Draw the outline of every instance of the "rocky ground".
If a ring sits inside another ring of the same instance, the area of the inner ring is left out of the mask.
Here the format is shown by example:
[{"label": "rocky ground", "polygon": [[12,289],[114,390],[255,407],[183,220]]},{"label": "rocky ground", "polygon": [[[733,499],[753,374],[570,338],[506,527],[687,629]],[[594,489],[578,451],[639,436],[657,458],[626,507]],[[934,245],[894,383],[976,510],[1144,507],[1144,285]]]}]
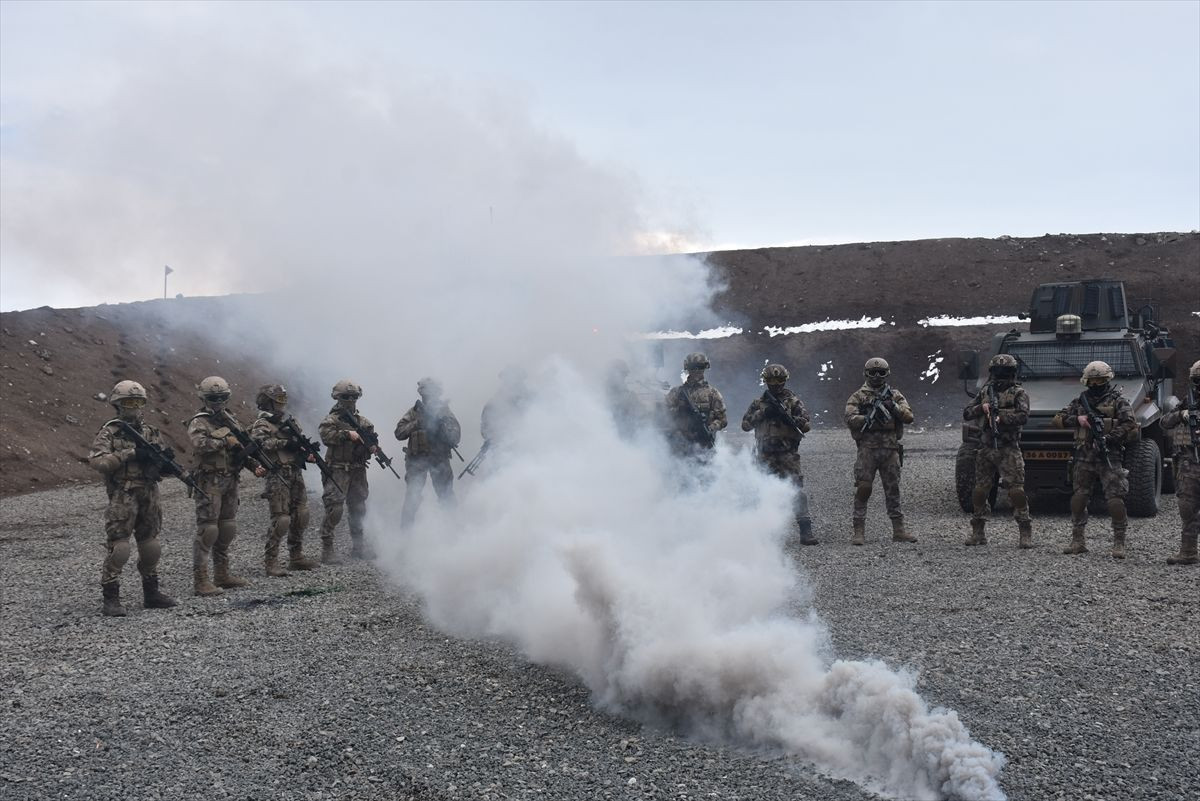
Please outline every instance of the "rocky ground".
[{"label": "rocky ground", "polygon": [[[254,585],[212,601],[190,597],[190,504],[176,481],[166,488],[163,584],[182,601],[176,610],[142,611],[134,581],[125,582],[130,617],[112,620],[98,615],[104,491],[98,486],[70,486],[5,499],[0,520],[0,649],[0,795],[7,799],[87,798],[374,799],[862,799],[870,796],[856,786],[819,777],[798,759],[694,742],[597,712],[574,677],[530,664],[503,643],[453,640],[423,624],[418,604],[365,562],[267,580],[257,559],[267,510],[256,492],[245,491],[236,556]],[[1092,524],[1092,552],[1080,558],[1060,555],[1069,524],[1061,509],[1037,512],[1034,551],[1018,551],[1012,521],[995,523],[988,548],[963,548],[966,519],[957,509],[951,481],[956,433],[910,434],[905,480],[907,511],[918,545],[892,545],[879,494],[873,500],[866,548],[848,546],[850,447],[843,432],[817,432],[804,443],[820,547],[794,549],[840,656],[874,657],[920,670],[920,691],[929,702],[956,709],[976,739],[1008,755],[1001,781],[1011,799],[1189,799],[1200,786],[1200,649],[1198,569],[1168,568],[1162,561],[1177,545],[1178,519],[1173,496],[1156,519],[1131,521],[1130,559],[1116,563],[1106,556],[1102,523]]]}]

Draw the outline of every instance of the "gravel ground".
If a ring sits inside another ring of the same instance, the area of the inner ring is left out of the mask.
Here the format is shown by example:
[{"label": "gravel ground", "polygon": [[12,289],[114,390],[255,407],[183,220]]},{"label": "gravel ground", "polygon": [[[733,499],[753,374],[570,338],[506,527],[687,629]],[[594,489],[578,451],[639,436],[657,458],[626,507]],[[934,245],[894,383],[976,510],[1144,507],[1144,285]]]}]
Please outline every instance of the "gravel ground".
[{"label": "gravel ground", "polygon": [[[131,616],[109,620],[98,615],[103,488],[65,488],[4,500],[0,524],[0,608],[2,615],[0,793],[5,799],[206,797],[248,799],[394,799],[605,798],[864,799],[871,796],[850,783],[822,778],[795,760],[688,741],[595,711],[575,678],[528,663],[504,644],[457,641],[423,625],[416,602],[393,589],[365,562],[268,581],[257,558],[268,510],[253,491],[244,494],[236,562],[255,583],[215,601],[190,596],[190,504],[177,483],[166,483],[163,584],[182,601],[177,610],[143,611],[131,559],[123,594]],[[962,548],[967,525],[953,498],[954,431],[909,436],[905,486],[910,529],[922,539],[916,546],[893,546],[877,488],[865,549],[848,546],[852,450],[844,432],[817,432],[804,444],[820,548],[794,549],[814,585],[816,602],[841,657],[875,657],[920,671],[920,691],[930,703],[956,709],[977,740],[1008,755],[1002,783],[1011,798],[1185,799],[1200,793],[1200,629],[1197,624],[1199,569],[1168,568],[1162,561],[1177,546],[1178,514],[1171,496],[1157,519],[1131,521],[1130,559],[1113,563],[1097,539],[1085,557],[1061,556],[1070,524],[1062,510],[1035,510],[1035,550],[1017,551],[1011,519],[992,524],[990,547]]]}]

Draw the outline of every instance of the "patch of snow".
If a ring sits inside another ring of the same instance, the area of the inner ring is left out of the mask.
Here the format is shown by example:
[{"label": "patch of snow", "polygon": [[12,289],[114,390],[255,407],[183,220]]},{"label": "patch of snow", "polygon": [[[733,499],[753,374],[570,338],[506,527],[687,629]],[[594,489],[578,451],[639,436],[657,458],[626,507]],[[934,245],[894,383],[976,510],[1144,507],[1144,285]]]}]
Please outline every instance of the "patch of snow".
[{"label": "patch of snow", "polygon": [[671,330],[662,332],[655,332],[642,335],[645,340],[671,340],[690,339],[694,340],[726,338],[744,333],[743,329],[731,326],[723,326],[715,328],[702,330],[697,333]]},{"label": "patch of snow", "polygon": [[918,321],[919,326],[928,327],[967,326],[1007,324],[1022,322],[1021,317],[1008,315],[991,315],[972,317],[954,317],[947,315],[939,315],[934,317],[924,318]]},{"label": "patch of snow", "polygon": [[938,365],[945,360],[941,348],[934,353],[927,356],[930,361],[928,366],[924,372],[919,376],[919,380],[923,381],[928,378],[931,384],[935,383],[940,377],[940,369]]},{"label": "patch of snow", "polygon": [[827,320],[788,327],[766,326],[763,330],[771,336],[786,335],[824,331],[879,328],[884,325],[884,319],[877,317],[868,318],[864,316],[858,320]]},{"label": "patch of snow", "polygon": [[832,377],[828,375],[834,364],[833,359],[827,362],[822,362],[820,369],[817,375],[818,377],[818,381],[832,381]]}]

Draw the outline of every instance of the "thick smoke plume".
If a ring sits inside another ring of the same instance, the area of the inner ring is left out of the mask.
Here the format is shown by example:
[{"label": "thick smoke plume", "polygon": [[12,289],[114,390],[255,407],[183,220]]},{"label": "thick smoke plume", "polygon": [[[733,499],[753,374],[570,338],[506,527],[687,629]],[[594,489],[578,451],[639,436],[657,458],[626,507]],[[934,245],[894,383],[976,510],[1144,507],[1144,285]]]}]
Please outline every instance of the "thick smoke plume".
[{"label": "thick smoke plume", "polygon": [[5,195],[5,249],[79,282],[127,280],[135,264],[171,262],[209,291],[235,289],[269,293],[233,304],[226,319],[176,319],[182,333],[198,328],[227,343],[227,358],[253,357],[302,398],[301,421],[312,431],[334,381],[347,376],[366,387],[359,409],[374,420],[388,450],[400,454],[390,428],[415,398],[416,379],[439,376],[466,431],[468,456],[478,444],[478,414],[506,365],[521,364],[529,373],[533,400],[513,424],[511,444],[492,455],[483,474],[460,485],[457,509],[439,509],[430,492],[412,531],[398,530],[403,484],[373,469],[369,528],[396,583],[417,594],[431,622],[461,637],[502,637],[537,661],[572,669],[606,709],[706,738],[778,750],[883,794],[909,798],[1002,799],[996,778],[1004,757],[975,742],[953,712],[930,709],[914,690],[914,678],[877,662],[838,661],[783,544],[790,524],[788,488],[754,468],[746,451],[724,445],[703,477],[685,477],[650,426],[626,437],[617,432],[603,390],[605,366],[615,356],[639,361],[635,332],[711,325],[712,280],[701,261],[627,258],[632,245],[668,213],[644,208],[636,181],[619,169],[588,163],[565,139],[537,128],[523,106],[500,91],[480,92],[316,52],[312,42],[267,34],[246,45],[222,14],[201,14],[185,31],[158,27],[153,48],[132,44],[101,104],[72,106],[20,121],[39,145],[5,166]]}]

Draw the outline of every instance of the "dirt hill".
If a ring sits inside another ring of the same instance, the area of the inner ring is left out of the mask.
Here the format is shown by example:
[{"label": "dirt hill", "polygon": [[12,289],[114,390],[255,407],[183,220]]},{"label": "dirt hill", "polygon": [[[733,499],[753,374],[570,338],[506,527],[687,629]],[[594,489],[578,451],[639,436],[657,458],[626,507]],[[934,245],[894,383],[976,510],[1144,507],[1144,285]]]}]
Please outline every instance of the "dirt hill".
[{"label": "dirt hill", "polygon": [[[717,299],[720,314],[746,332],[726,339],[671,341],[664,347],[664,376],[670,378],[685,352],[703,348],[714,361],[711,377],[738,416],[757,389],[757,371],[766,360],[787,364],[802,395],[826,424],[836,424],[841,401],[861,382],[861,363],[871,355],[885,355],[924,425],[944,425],[956,418],[964,396],[953,377],[958,349],[987,349],[991,334],[1010,326],[922,327],[918,321],[931,316],[1012,315],[1025,310],[1034,284],[1108,276],[1125,280],[1131,303],[1152,298],[1178,343],[1182,363],[1189,363],[1200,354],[1200,234],[1060,235],[1026,239],[956,239],[733,251],[708,254],[727,286]],[[230,381],[245,420],[262,374],[259,364],[221,362],[204,336],[175,331],[163,320],[177,304],[188,304],[188,318],[207,315],[218,322],[232,307],[227,298],[165,300],[77,309],[40,309],[0,314],[0,496],[97,478],[85,462],[91,438],[112,410],[102,397],[119,377],[150,376],[148,420],[159,425],[178,453],[186,453],[182,424],[195,409],[194,382],[216,372]],[[882,328],[770,336],[765,326],[787,327],[829,319],[858,319],[864,317],[884,319]]]}]

